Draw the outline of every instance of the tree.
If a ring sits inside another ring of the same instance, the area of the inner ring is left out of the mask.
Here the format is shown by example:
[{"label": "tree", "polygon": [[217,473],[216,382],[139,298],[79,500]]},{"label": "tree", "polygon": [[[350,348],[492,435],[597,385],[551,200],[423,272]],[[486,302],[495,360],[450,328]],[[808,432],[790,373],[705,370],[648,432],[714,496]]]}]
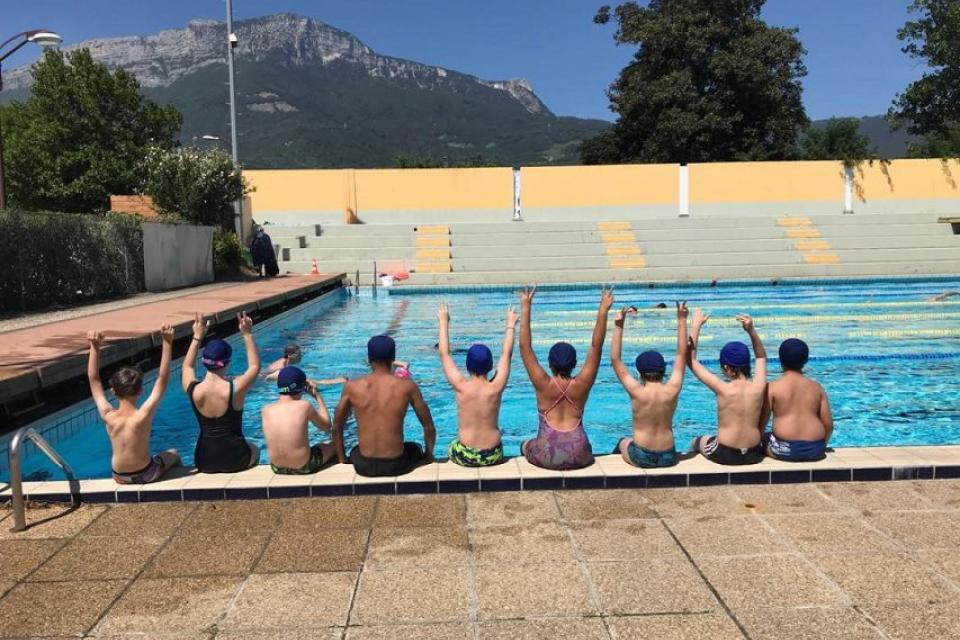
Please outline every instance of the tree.
[{"label": "tree", "polygon": [[845,166],[852,167],[870,158],[873,153],[870,139],[859,131],[859,121],[855,118],[831,118],[824,126],[815,128],[811,127],[805,133],[800,145],[802,158],[809,160],[842,160]]},{"label": "tree", "polygon": [[78,212],[106,211],[110,195],[132,193],[140,181],[138,171],[148,145],[172,146],[183,119],[175,108],[156,104],[140,96],[138,81],[124,70],[111,71],[104,65],[95,61],[88,50],[82,49],[65,54],[50,50],[34,65],[32,93],[26,101],[5,106],[2,114],[9,196],[11,203],[27,209]]},{"label": "tree", "polygon": [[960,154],[960,36],[960,4],[955,0],[913,0],[909,7],[910,13],[919,14],[917,19],[908,21],[898,33],[898,38],[906,43],[902,50],[912,58],[923,60],[930,70],[896,97],[889,115],[901,126],[905,126],[910,133],[924,137],[924,142],[912,148],[913,153],[927,153],[944,156]]},{"label": "tree", "polygon": [[190,148],[181,148],[170,150],[155,147],[148,150],[142,167],[143,179],[139,190],[152,197],[155,203],[164,213],[195,224],[213,225],[229,231],[234,229],[234,203],[244,197],[250,190],[239,168],[235,166],[230,155],[219,149],[205,150]]},{"label": "tree", "polygon": [[801,58],[805,52],[794,29],[770,27],[759,16],[765,0],[651,0],[646,8],[633,1],[621,4],[613,11],[606,5],[594,17],[600,25],[617,20],[616,43],[638,45],[637,53],[608,90],[612,110],[619,115],[611,133],[583,144],[583,161],[656,162],[696,162],[750,159],[782,159],[795,155],[798,132],[809,123],[802,104],[800,79],[807,73]]}]

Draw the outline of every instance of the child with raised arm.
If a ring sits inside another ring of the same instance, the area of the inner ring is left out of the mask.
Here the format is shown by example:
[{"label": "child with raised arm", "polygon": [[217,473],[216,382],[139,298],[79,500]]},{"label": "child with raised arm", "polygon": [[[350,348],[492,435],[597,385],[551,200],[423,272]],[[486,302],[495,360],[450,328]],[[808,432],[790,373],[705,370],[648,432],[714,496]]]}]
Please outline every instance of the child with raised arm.
[{"label": "child with raised arm", "polygon": [[750,316],[744,314],[738,315],[737,319],[750,337],[756,357],[756,369],[754,377],[750,377],[750,352],[748,347],[740,342],[729,342],[722,349],[720,355],[721,370],[726,378],[725,382],[705,368],[696,358],[700,331],[710,317],[698,310],[694,313],[692,334],[689,340],[688,363],[695,376],[717,395],[717,435],[696,437],[691,444],[691,450],[700,453],[713,462],[726,465],[743,465],[759,463],[763,458],[761,439],[762,427],[760,419],[766,393],[766,352]]},{"label": "child with raised arm", "polygon": [[[277,383],[279,398],[276,402],[264,406],[261,411],[262,426],[270,463],[273,473],[287,475],[303,475],[315,473],[337,456],[332,442],[323,442],[310,446],[308,425],[312,423],[319,432],[329,434],[331,430],[330,416],[322,397],[303,371],[296,366],[286,366],[278,372]],[[316,409],[304,396],[311,396],[317,404]]]},{"label": "child with raised arm", "polygon": [[521,324],[520,347],[523,362],[536,393],[539,420],[538,435],[533,439],[522,442],[521,451],[528,461],[536,466],[558,470],[568,470],[586,467],[594,462],[592,448],[583,426],[583,413],[598,372],[605,338],[609,311],[614,301],[612,290],[603,289],[587,358],[578,375],[574,376],[573,371],[577,364],[576,349],[567,342],[555,343],[549,353],[550,375],[542,368],[532,348],[531,322],[532,302],[536,289],[523,288],[520,294],[521,306]]},{"label": "child with raised arm", "polygon": [[203,347],[202,362],[207,371],[202,381],[197,379],[195,367],[199,347],[209,328],[209,322],[197,313],[193,326],[193,336],[182,366],[182,385],[190,401],[200,427],[200,432],[195,451],[195,466],[202,473],[232,473],[249,468],[259,463],[259,448],[245,439],[242,430],[242,422],[245,397],[259,375],[260,361],[252,333],[252,320],[244,311],[236,315],[246,350],[248,368],[238,378],[228,377],[228,371],[232,355],[232,347],[225,340],[212,339]]},{"label": "child with raised arm", "polygon": [[153,418],[168,384],[170,372],[174,330],[168,323],[161,326],[162,348],[158,377],[146,401],[138,408],[137,404],[142,392],[143,375],[137,368],[123,367],[110,376],[109,384],[119,403],[115,409],[107,399],[99,375],[99,354],[103,341],[103,334],[99,332],[88,332],[90,347],[87,373],[92,396],[99,414],[105,425],[112,449],[111,469],[114,481],[119,484],[143,484],[155,482],[161,478],[172,468],[181,465],[181,460],[176,450],[171,449],[152,456],[149,449]]},{"label": "child with raised arm", "polygon": [[686,366],[688,309],[685,302],[677,302],[677,352],[670,378],[665,381],[666,364],[662,355],[656,351],[646,351],[638,356],[635,363],[641,380],[634,379],[621,357],[625,318],[637,312],[634,308],[623,308],[615,319],[611,352],[611,361],[618,378],[631,399],[633,422],[632,438],[624,438],[619,441],[618,450],[626,462],[634,466],[649,468],[676,466],[678,460],[673,431],[673,420],[682,386]]},{"label": "child with raised arm", "polygon": [[767,398],[760,424],[766,426],[771,410],[773,415],[773,431],[764,435],[764,447],[768,456],[785,461],[813,461],[825,458],[828,443],[833,431],[833,418],[826,392],[820,384],[804,375],[803,369],[809,359],[809,347],[801,340],[792,338],[783,342],[779,349],[779,358],[784,373],[781,378],[768,384]]},{"label": "child with raised arm", "polygon": [[489,348],[481,344],[472,345],[466,355],[466,367],[470,375],[469,379],[463,376],[450,355],[449,342],[449,308],[445,302],[440,305],[438,313],[439,327],[438,349],[443,372],[455,393],[458,410],[458,437],[448,447],[448,458],[460,466],[473,467],[489,466],[501,463],[504,459],[499,426],[499,415],[503,393],[508,381],[514,342],[514,334],[517,317],[512,305],[507,309],[506,328],[501,354],[493,379],[486,378],[493,368],[493,357]]}]

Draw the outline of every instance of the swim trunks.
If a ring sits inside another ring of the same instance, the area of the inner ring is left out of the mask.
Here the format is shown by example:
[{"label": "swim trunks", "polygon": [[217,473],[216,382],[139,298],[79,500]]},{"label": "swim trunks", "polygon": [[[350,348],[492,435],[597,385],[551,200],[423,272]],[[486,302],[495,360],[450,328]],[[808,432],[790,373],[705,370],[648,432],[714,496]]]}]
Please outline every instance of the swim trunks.
[{"label": "swim trunks", "polygon": [[403,452],[398,458],[376,458],[363,456],[359,450],[359,446],[355,446],[350,452],[349,457],[357,474],[368,477],[381,477],[403,475],[413,470],[423,459],[422,449],[415,443],[405,442]]},{"label": "swim trunks", "polygon": [[277,466],[271,463],[271,469],[275,474],[288,475],[304,475],[316,473],[323,467],[327,460],[324,460],[322,449],[320,443],[311,447],[309,459],[304,465],[297,469]]},{"label": "swim trunks", "polygon": [[668,450],[658,451],[650,450],[640,446],[631,441],[628,445],[627,452],[629,458],[632,464],[638,467],[649,468],[669,467],[678,464],[678,454],[675,447]]},{"label": "swim trunks", "polygon": [[748,448],[734,448],[720,443],[716,436],[702,436],[697,439],[697,449],[708,459],[718,464],[727,465],[749,465],[761,462],[764,456],[762,445],[758,444]]},{"label": "swim trunks", "polygon": [[158,480],[169,470],[160,455],[155,455],[151,459],[147,466],[138,471],[130,473],[122,473],[112,470],[112,474],[114,481],[118,484],[146,484],[154,482]]},{"label": "swim trunks", "polygon": [[450,443],[448,450],[448,456],[451,462],[466,467],[482,467],[496,465],[502,463],[504,459],[502,443],[498,443],[495,447],[481,450],[469,447],[463,444],[457,439]]},{"label": "swim trunks", "polygon": [[780,439],[770,432],[763,434],[762,443],[769,456],[779,460],[800,462],[805,461],[815,461],[825,459],[827,443],[823,440],[809,441]]}]

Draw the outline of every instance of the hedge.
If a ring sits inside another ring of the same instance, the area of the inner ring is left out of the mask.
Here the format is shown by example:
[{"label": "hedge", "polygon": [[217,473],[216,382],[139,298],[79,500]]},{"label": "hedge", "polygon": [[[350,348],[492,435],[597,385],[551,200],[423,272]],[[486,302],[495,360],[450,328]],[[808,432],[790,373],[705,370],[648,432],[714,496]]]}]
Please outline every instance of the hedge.
[{"label": "hedge", "polygon": [[94,215],[90,214],[42,213],[7,210],[0,212],[0,254],[7,265],[0,273],[0,313],[21,312],[133,294],[144,291],[143,242],[140,218],[119,214]]}]

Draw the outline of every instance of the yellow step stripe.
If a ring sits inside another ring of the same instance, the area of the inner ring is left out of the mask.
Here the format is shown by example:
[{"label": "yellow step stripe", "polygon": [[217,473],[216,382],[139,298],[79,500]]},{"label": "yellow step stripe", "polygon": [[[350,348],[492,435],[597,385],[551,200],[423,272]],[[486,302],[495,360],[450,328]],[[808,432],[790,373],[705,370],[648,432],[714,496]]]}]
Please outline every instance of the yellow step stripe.
[{"label": "yellow step stripe", "polygon": [[448,236],[439,236],[437,237],[417,237],[417,247],[450,247],[450,241]]},{"label": "yellow step stripe", "polygon": [[829,242],[822,240],[799,240],[794,243],[794,248],[798,251],[827,251],[832,248]]},{"label": "yellow step stripe", "polygon": [[419,249],[416,254],[416,258],[419,260],[425,260],[434,259],[449,260],[451,256],[449,249]]},{"label": "yellow step stripe", "polygon": [[636,242],[636,236],[634,233],[616,232],[602,232],[600,234],[602,242],[607,243],[617,243]]},{"label": "yellow step stripe", "polygon": [[602,231],[626,231],[631,229],[631,224],[626,221],[603,221],[597,223],[597,228]]},{"label": "yellow step stripe", "polygon": [[419,235],[449,235],[450,231],[448,226],[444,225],[432,225],[430,226],[421,226],[416,229],[416,233]]},{"label": "yellow step stripe", "polygon": [[606,251],[607,255],[639,255],[641,252],[639,247],[635,245],[624,245],[620,246],[607,246]]},{"label": "yellow step stripe", "polygon": [[807,253],[803,255],[805,264],[835,264],[839,263],[839,258],[836,254],[828,253]]},{"label": "yellow step stripe", "polygon": [[638,269],[646,267],[646,261],[642,258],[630,258],[610,259],[610,267],[614,269]]},{"label": "yellow step stripe", "polygon": [[777,219],[778,226],[785,227],[793,227],[812,226],[813,224],[809,217],[783,217]]},{"label": "yellow step stripe", "polygon": [[803,228],[799,229],[790,229],[785,232],[785,236],[790,239],[805,238],[819,238],[823,236],[819,230],[812,228]]},{"label": "yellow step stripe", "polygon": [[451,266],[448,262],[418,262],[416,265],[416,271],[420,273],[448,273],[452,271]]}]

